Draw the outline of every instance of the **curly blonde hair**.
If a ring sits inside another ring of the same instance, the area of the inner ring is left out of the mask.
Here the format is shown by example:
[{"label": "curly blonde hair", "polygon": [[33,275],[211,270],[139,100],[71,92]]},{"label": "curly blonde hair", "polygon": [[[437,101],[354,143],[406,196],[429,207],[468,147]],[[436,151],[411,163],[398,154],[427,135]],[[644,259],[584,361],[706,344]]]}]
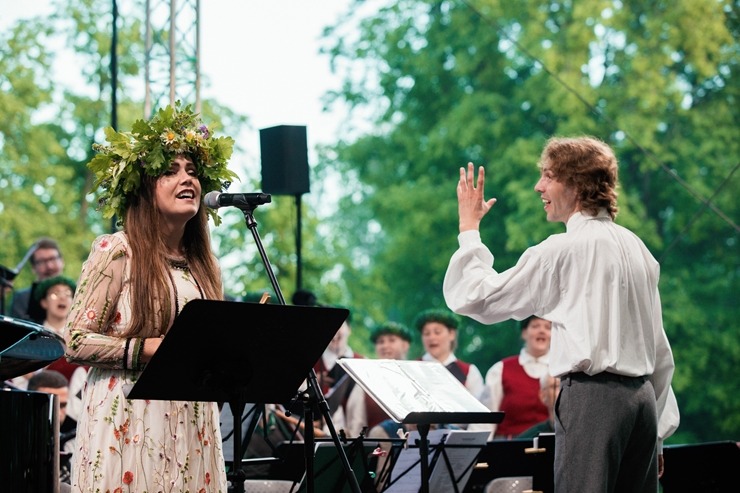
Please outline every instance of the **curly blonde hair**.
[{"label": "curly blonde hair", "polygon": [[581,209],[593,215],[597,214],[599,209],[605,208],[613,220],[617,216],[618,210],[617,204],[618,162],[611,148],[605,143],[593,137],[584,136],[572,138],[556,137],[549,139],[541,155],[539,168],[547,167],[553,174],[556,180],[576,189]]}]

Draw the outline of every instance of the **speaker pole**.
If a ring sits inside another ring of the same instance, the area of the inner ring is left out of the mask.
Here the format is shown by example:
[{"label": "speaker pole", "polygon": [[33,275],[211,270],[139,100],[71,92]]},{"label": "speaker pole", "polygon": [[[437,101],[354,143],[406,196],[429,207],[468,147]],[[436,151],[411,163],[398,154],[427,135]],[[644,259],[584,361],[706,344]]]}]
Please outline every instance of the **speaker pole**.
[{"label": "speaker pole", "polygon": [[296,291],[302,288],[302,256],[301,252],[302,238],[302,210],[301,203],[302,205],[301,194],[296,194],[295,197],[297,220],[295,244],[296,243],[297,260],[296,283]]}]

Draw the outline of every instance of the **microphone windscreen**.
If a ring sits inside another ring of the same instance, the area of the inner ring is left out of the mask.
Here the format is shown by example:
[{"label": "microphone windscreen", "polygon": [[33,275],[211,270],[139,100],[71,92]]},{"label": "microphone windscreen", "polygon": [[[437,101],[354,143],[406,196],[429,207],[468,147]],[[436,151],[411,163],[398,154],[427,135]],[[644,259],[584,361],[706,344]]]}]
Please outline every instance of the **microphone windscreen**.
[{"label": "microphone windscreen", "polygon": [[214,209],[220,208],[219,200],[220,192],[216,191],[212,191],[207,193],[204,197],[204,202],[207,207]]}]

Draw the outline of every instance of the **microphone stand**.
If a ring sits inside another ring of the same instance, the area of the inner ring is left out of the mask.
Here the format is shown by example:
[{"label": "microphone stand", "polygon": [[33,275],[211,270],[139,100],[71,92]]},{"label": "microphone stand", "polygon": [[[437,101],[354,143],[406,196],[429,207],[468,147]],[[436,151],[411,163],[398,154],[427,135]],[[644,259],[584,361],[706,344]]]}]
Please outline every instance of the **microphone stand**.
[{"label": "microphone stand", "polygon": [[0,315],[5,315],[5,294],[6,288],[12,290],[13,286],[12,282],[19,273],[27,261],[35,252],[38,246],[34,243],[27,251],[22,260],[18,263],[14,269],[11,269],[0,265]]},{"label": "microphone stand", "polygon": [[13,290],[13,285],[10,281],[11,277],[6,274],[7,271],[6,268],[0,265],[0,315],[5,315],[5,296],[6,290]]},{"label": "microphone stand", "polygon": [[[301,394],[301,398],[304,402],[304,424],[305,428],[304,441],[304,448],[306,467],[307,493],[314,493],[315,489],[313,469],[314,461],[314,450],[315,442],[313,430],[313,416],[311,400],[316,402],[329,430],[346,474],[348,481],[353,493],[361,493],[360,487],[333,423],[330,408],[322,392],[315,372],[312,367],[307,378],[307,390]],[[253,213],[258,204],[248,203],[236,205],[243,213],[248,228],[251,232],[274,291],[281,305],[287,305],[269,261],[257,229],[257,223],[254,218]],[[235,457],[235,462],[240,459]]]}]

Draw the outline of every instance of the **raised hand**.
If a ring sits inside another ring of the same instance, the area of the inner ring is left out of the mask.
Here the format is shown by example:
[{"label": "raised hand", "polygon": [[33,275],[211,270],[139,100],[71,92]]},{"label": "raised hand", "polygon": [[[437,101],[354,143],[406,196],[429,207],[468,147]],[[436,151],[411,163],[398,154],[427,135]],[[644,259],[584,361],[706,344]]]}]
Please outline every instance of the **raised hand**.
[{"label": "raised hand", "polygon": [[483,166],[478,167],[478,174],[477,183],[474,183],[474,167],[473,163],[468,163],[467,168],[463,167],[460,168],[460,178],[457,187],[459,222],[459,228],[460,232],[479,229],[481,219],[488,213],[495,203],[497,199],[493,198],[485,201],[484,196],[485,170]]}]

